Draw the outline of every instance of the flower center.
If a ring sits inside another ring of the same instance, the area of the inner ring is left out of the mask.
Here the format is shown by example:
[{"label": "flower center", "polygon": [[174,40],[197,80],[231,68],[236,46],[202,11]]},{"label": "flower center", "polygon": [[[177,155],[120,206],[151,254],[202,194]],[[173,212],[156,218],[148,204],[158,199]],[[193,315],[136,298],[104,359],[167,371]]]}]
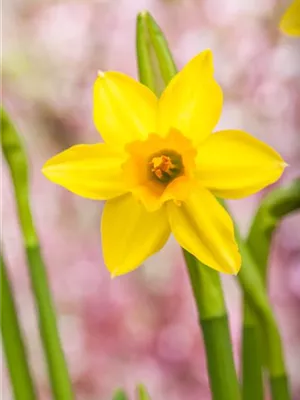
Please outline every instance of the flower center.
[{"label": "flower center", "polygon": [[171,150],[163,150],[158,153],[153,154],[150,158],[148,163],[149,167],[149,174],[150,178],[160,182],[160,183],[167,184],[179,176],[183,174],[184,168],[181,155]]}]

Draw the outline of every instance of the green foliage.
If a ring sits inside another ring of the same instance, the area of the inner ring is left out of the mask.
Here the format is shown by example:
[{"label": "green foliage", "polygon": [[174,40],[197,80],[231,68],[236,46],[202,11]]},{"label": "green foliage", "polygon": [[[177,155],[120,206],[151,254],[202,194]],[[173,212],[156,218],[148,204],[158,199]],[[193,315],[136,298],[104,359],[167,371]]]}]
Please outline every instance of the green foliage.
[{"label": "green foliage", "polygon": [[2,150],[10,171],[16,199],[18,215],[22,232],[26,255],[27,255],[28,269],[39,321],[40,334],[44,350],[54,400],[73,400],[73,395],[72,388],[66,363],[60,341],[56,319],[56,315],[46,272],[46,268],[42,257],[30,207],[28,183],[28,174],[27,157],[18,133],[14,125],[9,117],[3,109],[1,109],[1,121],[2,131],[1,140]]},{"label": "green foliage", "polygon": [[27,359],[27,353],[22,335],[22,331],[18,320],[17,311],[13,296],[13,293],[6,266],[3,257],[1,256],[0,264],[1,272],[1,328],[3,348],[6,358],[7,365],[15,400],[36,400],[36,395],[29,365]]},{"label": "green foliage", "polygon": [[117,389],[114,394],[112,400],[128,400],[128,398],[125,392],[121,389]]},{"label": "green foliage", "polygon": [[137,387],[138,400],[151,400],[151,399],[146,388],[143,384],[139,384]]}]

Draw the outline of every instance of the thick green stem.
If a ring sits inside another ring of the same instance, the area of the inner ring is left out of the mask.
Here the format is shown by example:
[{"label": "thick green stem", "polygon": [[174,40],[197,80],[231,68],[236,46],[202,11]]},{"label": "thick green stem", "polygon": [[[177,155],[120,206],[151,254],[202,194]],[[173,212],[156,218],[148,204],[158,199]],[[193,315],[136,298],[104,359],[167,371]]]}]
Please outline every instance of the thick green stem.
[{"label": "thick green stem", "polygon": [[291,396],[289,390],[288,380],[286,376],[284,375],[283,375],[279,377],[271,377],[270,380],[270,384],[271,390],[272,400],[287,400],[291,399]]},{"label": "thick green stem", "polygon": [[232,347],[227,316],[226,313],[224,316],[208,319],[200,319],[205,345],[211,389],[213,394],[213,399],[219,400],[240,399],[239,387],[233,360]]},{"label": "thick green stem", "polygon": [[263,366],[261,339],[260,333],[257,328],[258,324],[257,318],[250,304],[246,294],[244,294],[243,307],[243,318],[242,335],[241,360],[242,397],[243,400],[250,400],[255,399],[260,400],[264,400],[264,386],[262,364]]},{"label": "thick green stem", "polygon": [[226,310],[222,288],[219,274],[198,261],[195,257],[185,250],[183,250],[185,261],[187,266],[191,284],[196,304],[200,319],[205,320],[222,317],[226,314]]},{"label": "thick green stem", "polygon": [[1,256],[1,310],[1,328],[3,344],[3,348],[5,355],[12,388],[15,400],[36,400],[36,395],[30,369],[27,360],[27,354],[22,335],[20,325],[18,319],[16,306],[14,301],[13,294],[3,257]]},{"label": "thick green stem", "polygon": [[69,400],[73,399],[71,384],[64,356],[59,337],[55,311],[44,263],[40,252],[38,238],[34,226],[31,213],[29,200],[27,163],[26,156],[17,132],[2,108],[1,113],[2,134],[1,139],[3,153],[9,167],[15,192],[15,196],[20,224],[22,230],[24,243],[28,261],[29,271],[39,322],[40,334],[45,354],[54,400]]},{"label": "thick green stem", "polygon": [[219,274],[196,260],[191,254],[184,250],[184,255],[197,308],[205,345],[206,357],[213,400],[231,400],[240,398],[239,387],[234,364],[231,341],[225,304]]},{"label": "thick green stem", "polygon": [[242,361],[242,400],[251,400],[255,399],[260,400],[264,400],[264,393],[262,371],[261,345],[256,319],[251,308],[248,303],[244,302],[244,319],[242,335],[242,353],[241,357]]}]

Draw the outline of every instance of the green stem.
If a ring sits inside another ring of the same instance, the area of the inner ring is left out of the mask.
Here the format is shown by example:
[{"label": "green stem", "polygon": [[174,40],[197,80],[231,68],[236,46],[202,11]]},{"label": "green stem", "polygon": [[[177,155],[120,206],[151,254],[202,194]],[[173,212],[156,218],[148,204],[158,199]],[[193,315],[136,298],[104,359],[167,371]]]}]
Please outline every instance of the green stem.
[{"label": "green stem", "polygon": [[[247,240],[248,248],[251,250],[252,256],[259,268],[257,272],[261,274],[262,279],[265,286],[267,281],[267,276],[268,256],[270,252],[271,242],[273,234],[280,220],[288,214],[300,208],[300,181],[298,178],[286,187],[275,189],[263,199],[253,220]],[[253,314],[252,308],[246,295],[244,296],[243,347],[242,345],[243,357],[243,387],[244,399],[248,399],[255,398],[260,399],[258,391],[254,394],[253,390],[260,390],[260,387],[254,384],[252,377],[257,374],[258,369],[261,369],[262,361],[257,359],[253,360],[254,349],[261,347],[261,337],[257,321]],[[286,375],[283,370],[281,376],[274,376],[270,375],[270,381],[273,399],[288,399],[288,385]]]},{"label": "green stem", "polygon": [[237,239],[242,257],[243,263],[242,267],[238,275],[238,279],[247,297],[249,304],[252,308],[262,327],[264,335],[264,350],[266,351],[267,359],[267,366],[270,373],[279,376],[285,371],[281,342],[279,333],[277,327],[262,280],[257,269],[256,263],[244,242],[240,238],[236,232]]},{"label": "green stem", "polygon": [[242,353],[241,357],[242,361],[242,400],[264,400],[264,393],[262,371],[262,363],[260,339],[255,316],[251,308],[247,302],[244,302],[244,319],[242,335]]},{"label": "green stem", "polygon": [[3,343],[3,347],[5,355],[12,388],[15,400],[33,400],[37,399],[35,391],[30,369],[27,360],[27,354],[23,339],[21,330],[18,319],[16,306],[14,301],[13,294],[3,257],[1,256],[0,264],[1,272],[1,328]]},{"label": "green stem", "polygon": [[[281,379],[281,377],[286,376],[282,345],[280,336],[276,322],[272,312],[264,285],[256,264],[246,244],[241,239],[238,231],[236,229],[236,235],[242,257],[243,263],[242,267],[238,275],[238,279],[242,287],[247,299],[247,307],[246,305],[247,314],[245,314],[245,327],[251,318],[249,315],[250,309],[258,320],[261,331],[256,330],[255,336],[253,336],[255,342],[255,346],[260,346],[257,335],[261,335],[266,366],[269,372],[271,379]],[[289,390],[287,384],[287,380],[285,380],[286,386],[285,390],[286,396],[280,400],[290,400]],[[253,366],[249,364],[248,366],[244,365],[243,368],[244,372]],[[250,322],[254,328],[255,319]],[[248,386],[249,392],[251,390]]]},{"label": "green stem", "polygon": [[219,274],[198,261],[189,253],[184,250],[184,255],[199,316],[199,320],[203,335],[211,390],[214,400],[232,400],[240,398],[239,388],[234,363],[228,322],[223,294]]},{"label": "green stem", "polygon": [[1,140],[3,153],[9,167],[14,187],[18,213],[26,251],[32,288],[38,315],[41,340],[43,344],[53,396],[57,400],[69,400],[73,399],[71,384],[64,356],[59,337],[55,311],[44,263],[39,248],[38,239],[33,222],[30,208],[28,188],[28,173],[26,156],[17,132],[6,113],[1,109],[1,119],[2,131]]},{"label": "green stem", "polygon": [[289,391],[289,387],[287,377],[283,375],[279,377],[272,377],[271,376],[270,381],[272,400],[287,400],[291,399],[291,397]]},{"label": "green stem", "polygon": [[226,314],[226,310],[220,278],[218,273],[203,264],[187,251],[183,250],[185,261],[187,266],[191,284],[197,308],[199,312],[199,317],[203,320],[209,320],[209,319],[222,317]]},{"label": "green stem", "polygon": [[263,199],[253,220],[247,240],[247,243],[255,260],[259,266],[259,272],[260,272],[264,282],[266,285],[267,276],[268,256],[270,252],[272,237],[275,230],[282,218],[291,213],[300,209],[300,179],[297,179],[287,186],[275,189]]},{"label": "green stem", "polygon": [[249,302],[249,300],[246,294],[243,295],[243,315],[242,338],[241,356],[242,366],[241,370],[242,386],[242,400],[250,400],[255,399],[260,400],[264,400],[264,391],[263,372],[262,368],[263,362],[262,357],[261,338],[260,333],[257,328],[258,326],[258,322],[255,314]]}]

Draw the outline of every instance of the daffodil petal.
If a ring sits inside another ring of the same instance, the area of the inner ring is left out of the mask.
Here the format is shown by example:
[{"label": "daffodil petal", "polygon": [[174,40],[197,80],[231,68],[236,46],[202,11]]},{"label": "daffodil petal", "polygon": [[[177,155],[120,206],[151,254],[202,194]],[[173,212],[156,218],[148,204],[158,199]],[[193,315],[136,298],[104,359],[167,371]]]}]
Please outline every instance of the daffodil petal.
[{"label": "daffodil petal", "polygon": [[126,156],[121,152],[104,143],[90,145],[76,145],[60,153],[47,161],[43,167],[42,171],[47,178],[53,182],[62,186],[76,194],[90,199],[103,200],[117,196],[126,192],[126,188],[123,179],[123,172],[121,166]]},{"label": "daffodil petal", "polygon": [[172,232],[179,243],[182,247],[192,254],[199,260],[208,266],[218,271],[229,274],[237,274],[240,268],[241,263],[241,259],[234,237],[234,230],[232,221],[229,215],[212,194],[208,190],[198,187],[188,199],[179,206],[171,201],[167,203],[168,216]]},{"label": "daffodil petal", "polygon": [[110,200],[106,202],[102,216],[101,229],[103,253],[105,263],[112,276],[116,276],[125,274],[139,267],[144,260],[161,249],[166,242],[170,234],[170,230],[167,218],[166,210],[162,207],[157,211],[149,213],[142,204],[135,199],[131,194],[129,194]]},{"label": "daffodil petal", "polygon": [[150,132],[155,132],[156,128],[157,102],[157,98],[148,88],[127,75],[116,72],[106,72],[104,73],[99,73],[94,85],[94,122],[105,142],[112,144],[122,145],[135,140],[145,139]]},{"label": "daffodil petal", "polygon": [[226,131],[221,131],[213,134],[198,148],[197,161],[197,175],[202,185],[206,187],[219,197],[236,199],[250,195],[258,191],[279,179],[282,174],[285,167],[287,165],[278,153],[266,144],[244,132],[235,130],[230,130]]},{"label": "daffodil petal", "polygon": [[171,127],[175,128],[182,132],[185,136],[197,144],[204,140],[211,132],[217,123],[221,113],[223,97],[221,89],[213,77],[213,62],[211,50],[206,50],[201,53],[190,61],[171,81],[163,93],[159,101],[158,126],[158,132],[164,135],[168,133]]},{"label": "daffodil petal", "polygon": [[300,0],[294,0],[288,8],[284,14],[280,22],[280,27],[281,31],[288,35],[295,36],[300,36]]}]

